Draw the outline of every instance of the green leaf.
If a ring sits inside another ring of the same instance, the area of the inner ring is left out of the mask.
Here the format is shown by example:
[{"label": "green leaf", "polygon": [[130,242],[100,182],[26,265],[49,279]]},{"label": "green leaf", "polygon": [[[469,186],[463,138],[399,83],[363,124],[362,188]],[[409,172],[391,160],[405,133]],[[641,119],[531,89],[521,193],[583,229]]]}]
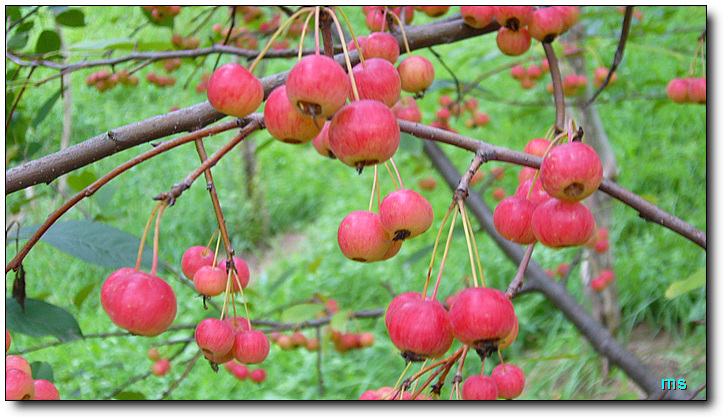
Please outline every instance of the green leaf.
[{"label": "green leaf", "polygon": [[142,393],[134,391],[124,391],[115,395],[114,398],[118,400],[127,400],[132,401],[143,400],[147,400],[147,397]]},{"label": "green leaf", "polygon": [[686,293],[702,287],[706,285],[706,268],[702,268],[683,280],[677,281],[669,286],[665,293],[665,298],[672,299]]},{"label": "green leaf", "polygon": [[85,26],[84,17],[84,13],[77,9],[69,9],[56,15],[55,19],[58,24],[69,27],[81,27]]},{"label": "green leaf", "polygon": [[26,32],[17,32],[8,40],[7,45],[7,50],[19,50],[25,47],[27,43],[29,34]]},{"label": "green leaf", "polygon": [[49,363],[45,362],[41,362],[37,361],[30,364],[31,368],[31,372],[33,379],[42,379],[46,380],[50,382],[54,382],[54,375],[52,367]]},{"label": "green leaf", "polygon": [[48,54],[59,51],[61,45],[61,41],[59,35],[55,31],[49,30],[45,30],[41,32],[36,43],[35,52],[39,55],[43,55]]},{"label": "green leaf", "polygon": [[61,91],[57,91],[46,100],[43,104],[38,110],[34,119],[31,124],[32,128],[37,128],[42,122],[46,117],[58,99],[61,95]]},{"label": "green leaf", "polygon": [[67,183],[75,192],[79,192],[83,190],[88,186],[97,180],[96,176],[91,170],[86,169],[78,173],[70,173],[67,177]]},{"label": "green leaf", "polygon": [[29,32],[34,26],[35,21],[30,20],[28,20],[18,25],[16,31],[18,33],[25,32]]},{"label": "green leaf", "polygon": [[76,295],[73,300],[73,304],[79,309],[80,309],[83,303],[87,298],[95,287],[96,283],[91,284],[87,285],[80,290]]},{"label": "green leaf", "polygon": [[311,304],[301,304],[289,307],[282,312],[281,317],[281,321],[288,323],[299,323],[314,319],[319,312],[323,311],[324,307],[323,305],[316,303]]},{"label": "green leaf", "polygon": [[350,314],[352,313],[352,309],[343,309],[334,314],[330,321],[329,325],[333,329],[338,330],[342,330],[347,322],[349,321]]},{"label": "green leaf", "polygon": [[317,257],[315,260],[308,265],[307,270],[312,274],[316,272],[321,264],[323,260],[323,257]]},{"label": "green leaf", "polygon": [[6,326],[8,330],[29,335],[35,337],[54,336],[64,343],[83,338],[82,332],[78,323],[74,317],[64,309],[58,307],[36,299],[28,298],[25,299],[25,311],[23,311],[15,299],[9,298],[6,301]]},{"label": "green leaf", "polygon": [[[64,222],[56,223],[46,231],[41,240],[74,257],[93,264],[114,269],[125,267],[131,267],[135,265],[140,241],[138,237],[104,224],[90,221],[75,220]],[[152,265],[152,249],[149,245],[145,245],[143,254],[142,267],[149,269]],[[26,239],[40,227],[36,225],[21,229],[20,234],[20,239]],[[157,269],[161,270],[162,266],[160,264]]]},{"label": "green leaf", "polygon": [[5,9],[6,19],[8,19],[10,23],[14,22],[18,20],[22,17],[22,14],[20,8],[22,6],[6,6]]}]

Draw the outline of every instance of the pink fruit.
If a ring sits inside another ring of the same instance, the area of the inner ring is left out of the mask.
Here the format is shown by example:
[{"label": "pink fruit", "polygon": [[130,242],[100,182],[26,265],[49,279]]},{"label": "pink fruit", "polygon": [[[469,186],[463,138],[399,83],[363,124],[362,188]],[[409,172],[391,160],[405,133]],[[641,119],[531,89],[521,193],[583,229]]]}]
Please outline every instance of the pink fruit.
[{"label": "pink fruit", "polygon": [[386,310],[385,315],[385,325],[388,329],[390,323],[389,321],[391,317],[394,313],[397,308],[406,303],[413,300],[422,300],[422,295],[418,292],[406,292],[398,295],[393,298]]},{"label": "pink fruit", "polygon": [[519,323],[517,317],[515,316],[514,324],[512,330],[500,339],[498,346],[498,350],[502,350],[506,349],[516,340],[519,330]]},{"label": "pink fruit", "polygon": [[350,103],[337,112],[332,119],[329,129],[329,144],[334,154],[340,161],[361,171],[363,167],[382,163],[390,159],[398,149],[400,141],[400,132],[395,115],[390,108],[380,101],[372,100],[358,100]]},{"label": "pink fruit", "polygon": [[493,370],[490,375],[497,385],[498,391],[498,397],[504,399],[513,399],[518,397],[524,389],[525,381],[525,376],[523,371],[519,367],[508,364],[498,364]]},{"label": "pink fruit", "polygon": [[360,43],[362,49],[361,51],[365,60],[373,58],[381,58],[388,61],[392,64],[395,64],[400,54],[400,49],[399,44],[394,36],[387,32],[375,31],[364,38],[363,43]]},{"label": "pink fruit", "polygon": [[421,11],[430,17],[438,17],[443,15],[446,14],[450,7],[451,6],[419,6],[421,7]]},{"label": "pink fruit", "polygon": [[523,152],[542,157],[544,156],[551,144],[551,142],[544,138],[534,138],[527,143],[524,148]]},{"label": "pink fruit", "polygon": [[35,388],[34,400],[60,400],[59,392],[53,383],[49,381],[42,379],[35,379],[34,382],[34,390]]},{"label": "pink fruit", "polygon": [[690,83],[689,79],[685,78],[675,78],[669,82],[666,88],[666,93],[669,98],[676,103],[685,103],[689,101],[688,92]]},{"label": "pink fruit", "polygon": [[11,336],[7,329],[6,330],[6,352],[7,354],[7,350],[8,351],[12,341]]},{"label": "pink fruit", "polygon": [[193,280],[195,289],[201,294],[210,297],[219,295],[225,292],[227,280],[227,273],[222,267],[206,265],[200,268],[194,275]]},{"label": "pink fruit", "polygon": [[582,245],[593,236],[595,224],[594,217],[588,208],[580,202],[568,202],[554,198],[552,198],[546,202],[539,205],[533,214],[532,225],[534,233],[540,243],[548,247],[557,248]]},{"label": "pink fruit", "polygon": [[502,291],[492,288],[473,287],[462,290],[450,309],[449,314],[450,325],[455,337],[463,343],[469,345],[485,357],[497,350],[500,340],[511,332],[514,326],[516,316],[511,301]]},{"label": "pink fruit", "polygon": [[286,143],[298,144],[310,141],[319,134],[320,130],[312,118],[301,114],[293,108],[287,96],[286,90],[286,86],[282,85],[273,90],[268,96],[264,110],[264,121],[269,134],[276,139]]},{"label": "pink fruit", "polygon": [[293,107],[302,114],[308,116],[326,118],[338,111],[346,102],[348,95],[348,76],[342,67],[333,59],[323,55],[307,55],[299,61],[289,72],[286,83],[288,97]]},{"label": "pink fruit", "polygon": [[516,31],[528,25],[532,22],[534,11],[533,6],[495,6],[495,20],[503,27],[505,27],[513,31]]},{"label": "pink fruit", "polygon": [[251,330],[249,331],[236,333],[232,350],[234,358],[241,363],[246,364],[258,364],[264,361],[268,356],[270,349],[270,342],[265,333],[257,330]]},{"label": "pink fruit", "polygon": [[500,51],[509,56],[518,56],[524,54],[531,47],[531,37],[526,27],[523,27],[516,31],[511,30],[505,27],[501,27],[498,31],[496,41]]},{"label": "pink fruit", "polygon": [[361,396],[357,399],[360,400],[381,400],[381,396],[379,394],[376,390],[368,390],[361,394]]},{"label": "pink fruit", "polygon": [[240,380],[244,380],[248,378],[250,373],[249,368],[242,364],[237,364],[231,371],[232,375],[237,379]]},{"label": "pink fruit", "polygon": [[104,282],[101,289],[101,303],[104,310],[114,324],[134,334],[151,337],[156,336],[164,332],[169,328],[176,316],[177,308],[175,293],[168,283],[162,279],[140,271],[127,272],[128,268],[124,268],[113,273]]},{"label": "pink fruit", "polygon": [[387,310],[388,331],[392,343],[401,351],[404,358],[410,361],[420,361],[426,358],[440,358],[448,351],[452,344],[454,337],[450,328],[450,323],[447,312],[439,301],[432,299],[412,299],[396,307],[391,313]]},{"label": "pink fruit", "polygon": [[466,24],[474,28],[482,28],[491,24],[495,16],[495,6],[476,6],[464,5],[460,7],[460,12],[462,17]]},{"label": "pink fruit", "polygon": [[243,317],[238,316],[234,317],[227,317],[224,321],[230,325],[234,329],[235,333],[249,331],[251,327],[247,319]]},{"label": "pink fruit", "polygon": [[403,59],[397,68],[400,76],[402,90],[413,93],[422,92],[431,86],[434,80],[435,74],[434,67],[430,61],[426,58],[418,55],[412,55]]},{"label": "pink fruit", "polygon": [[265,370],[261,368],[257,368],[250,372],[249,377],[254,383],[260,383],[264,381],[266,379],[267,375]]},{"label": "pink fruit", "polygon": [[6,394],[6,401],[26,400],[30,400],[34,399],[35,391],[35,386],[32,377],[28,374],[18,369],[6,370],[5,378]]},{"label": "pink fruit", "polygon": [[527,245],[536,241],[531,224],[531,219],[537,204],[523,197],[513,195],[505,198],[498,204],[493,213],[493,221],[495,228],[500,235],[506,239],[523,245]]},{"label": "pink fruit", "polygon": [[[399,73],[395,67],[388,60],[381,58],[369,58],[365,60],[364,64],[360,63],[353,67],[353,72],[354,80],[360,100],[376,100],[380,101],[391,108],[396,104],[400,97],[401,91],[401,82]],[[350,98],[354,98],[353,90],[351,87],[351,77],[349,81],[350,88],[349,92]]]},{"label": "pink fruit", "polygon": [[379,207],[379,215],[382,224],[387,231],[394,236],[394,240],[402,240],[416,237],[428,230],[434,219],[433,210],[431,205],[427,199],[415,191],[407,189],[399,189],[388,194],[382,201]]},{"label": "pink fruit", "polygon": [[529,32],[532,37],[541,42],[550,43],[559,35],[563,32],[564,24],[562,15],[555,7],[542,7],[534,11],[532,20],[528,27]]},{"label": "pink fruit", "polygon": [[[547,201],[552,198],[542,187],[539,177],[535,182],[534,178],[528,178],[521,183],[516,190],[515,195],[524,198],[528,198],[529,193],[529,199],[534,203],[538,205],[543,203]],[[532,186],[532,193],[528,192]]]},{"label": "pink fruit", "polygon": [[170,362],[166,359],[160,359],[153,364],[151,370],[154,376],[163,376],[167,374],[171,367]]},{"label": "pink fruit", "polygon": [[331,158],[335,158],[329,144],[328,135],[328,131],[330,123],[326,121],[319,134],[314,138],[312,142],[315,149],[319,154],[325,157]]},{"label": "pink fruit", "polygon": [[207,96],[210,104],[218,111],[235,117],[242,118],[253,112],[259,107],[263,100],[264,96],[264,90],[260,81],[245,68],[241,65],[236,63],[227,63],[217,68],[212,74],[208,82],[207,91]]},{"label": "pink fruit", "polygon": [[688,97],[689,101],[693,103],[706,104],[707,101],[706,96],[706,77],[691,78],[690,81],[688,91]]},{"label": "pink fruit", "polygon": [[20,356],[16,355],[6,355],[6,371],[13,369],[17,369],[24,372],[29,375],[32,375],[31,367],[28,361],[24,358]]},{"label": "pink fruit", "polygon": [[373,262],[381,260],[387,252],[393,237],[389,233],[383,226],[379,215],[368,211],[354,211],[346,216],[342,221],[338,230],[338,243],[342,253],[348,258],[360,262]]},{"label": "pink fruit", "polygon": [[[247,264],[242,258],[234,256],[233,259],[234,265],[238,275],[232,274],[231,277],[233,285],[232,291],[237,292],[241,289],[246,288],[249,283],[250,279],[250,272]],[[222,259],[217,262],[217,267],[222,268],[225,272],[228,278],[228,259]]]},{"label": "pink fruit", "polygon": [[462,389],[462,400],[496,400],[498,397],[498,389],[495,381],[492,377],[481,375],[472,375],[463,382]]},{"label": "pink fruit", "polygon": [[561,16],[563,20],[563,26],[562,33],[566,32],[570,28],[579,21],[579,10],[578,6],[551,6],[556,9]]},{"label": "pink fruit", "polygon": [[602,181],[603,173],[602,163],[596,151],[590,146],[581,142],[569,142],[552,148],[541,163],[539,179],[543,188],[553,197],[568,201],[579,201],[590,195],[598,188]]},{"label": "pink fruit", "polygon": [[182,258],[181,265],[183,273],[188,279],[193,280],[196,271],[201,267],[205,265],[213,265],[214,257],[213,251],[203,246],[193,246],[186,250]]},{"label": "pink fruit", "polygon": [[161,355],[158,349],[152,347],[148,349],[147,353],[147,357],[154,362],[160,359],[161,359]]},{"label": "pink fruit", "polygon": [[234,339],[236,332],[234,328],[228,323],[218,319],[212,318],[206,318],[199,323],[195,330],[195,339],[197,344],[202,351],[212,356],[222,356],[227,354],[232,348],[234,344]]}]

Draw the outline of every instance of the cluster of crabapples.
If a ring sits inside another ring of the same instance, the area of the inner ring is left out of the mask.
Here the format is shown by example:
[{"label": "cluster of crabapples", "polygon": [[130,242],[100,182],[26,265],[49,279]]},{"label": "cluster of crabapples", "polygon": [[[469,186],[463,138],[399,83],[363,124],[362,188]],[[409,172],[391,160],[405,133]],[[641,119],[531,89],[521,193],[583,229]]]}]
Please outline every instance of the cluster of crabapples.
[{"label": "cluster of crabapples", "polygon": [[684,78],[675,78],[670,81],[666,88],[666,93],[669,98],[676,103],[681,104],[685,103],[706,104],[706,77],[686,77]]},{"label": "cluster of crabapples", "polygon": [[565,32],[579,20],[579,10],[577,6],[553,6],[536,8],[532,6],[461,6],[460,11],[465,23],[474,28],[483,28],[495,21],[500,25],[497,35],[497,45],[501,52],[510,56],[518,56],[523,54],[530,48],[532,39],[548,43],[553,41],[556,37]]},{"label": "cluster of crabapples", "polygon": [[543,138],[534,138],[525,147],[524,152],[543,157],[539,172],[535,168],[526,167],[521,170],[518,179],[519,184],[515,194],[504,198],[496,207],[493,214],[494,225],[499,234],[510,241],[525,245],[538,241],[547,247],[558,248],[582,245],[589,241],[595,232],[595,220],[591,212],[581,201],[595,191],[602,182],[603,170],[600,158],[592,147],[580,141],[570,141],[553,147],[551,142]]},{"label": "cluster of crabapples", "polygon": [[[442,358],[450,348],[455,339],[461,342],[477,352],[482,358],[486,358],[496,351],[508,348],[516,339],[520,327],[512,303],[505,293],[497,289],[484,287],[470,287],[460,291],[447,300],[448,311],[439,300],[413,291],[400,294],[392,300],[386,310],[385,323],[391,341],[407,361],[419,361]],[[466,400],[494,400],[498,398],[511,399],[518,397],[524,389],[525,374],[516,366],[504,363],[496,367],[488,377],[482,373],[471,376],[464,380],[461,390],[462,398]],[[369,391],[365,392],[360,399],[387,399],[393,392],[382,394],[377,389],[375,394]]]},{"label": "cluster of crabapples", "polygon": [[6,394],[5,401],[26,400],[60,400],[59,392],[53,383],[44,379],[33,379],[31,366],[25,358],[17,355],[7,355],[9,349],[12,342],[10,334],[6,328],[6,378],[5,380]]},{"label": "cluster of crabapples", "polygon": [[147,354],[148,357],[153,363],[151,367],[151,373],[156,376],[160,377],[164,376],[169,372],[171,368],[171,364],[169,360],[161,355],[161,353],[155,348],[153,347],[148,349]]},{"label": "cluster of crabapples", "polygon": [[86,78],[86,85],[90,87],[94,87],[102,92],[109,90],[120,84],[126,86],[134,86],[138,85],[139,80],[137,76],[131,75],[125,70],[121,70],[112,74],[106,70],[102,70],[93,73]]}]

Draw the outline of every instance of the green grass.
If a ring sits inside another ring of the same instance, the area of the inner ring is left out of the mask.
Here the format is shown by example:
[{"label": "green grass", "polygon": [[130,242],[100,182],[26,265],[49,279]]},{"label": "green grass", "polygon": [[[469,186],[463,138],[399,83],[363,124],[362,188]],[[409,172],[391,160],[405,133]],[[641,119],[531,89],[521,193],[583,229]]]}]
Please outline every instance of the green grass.
[{"label": "green grass", "polygon": [[[264,270],[253,278],[248,294],[252,319],[291,302],[320,294],[337,300],[342,310],[372,310],[385,307],[392,298],[387,288],[397,292],[421,290],[430,262],[430,248],[452,195],[421,153],[405,148],[395,157],[406,187],[415,189],[417,180],[431,175],[439,181],[437,190],[423,193],[436,209],[433,230],[405,243],[400,254],[385,263],[367,264],[350,263],[339,251],[335,236],[339,221],[350,211],[368,208],[373,172],[367,168],[361,176],[342,164],[319,156],[310,145],[291,146],[272,141],[265,131],[252,135],[257,151],[259,200],[248,200],[241,151],[236,148],[214,168],[214,177],[234,248],[245,256],[265,257]],[[685,74],[695,50],[696,31],[659,32],[673,27],[701,29],[705,23],[703,8],[640,7],[647,19],[635,26],[615,85],[601,96],[598,106],[620,167],[619,183],[704,231],[707,227],[706,106],[676,105],[665,99],[664,90],[668,79]],[[706,328],[690,322],[706,318],[706,288],[667,301],[663,295],[668,286],[707,265],[707,253],[673,232],[639,218],[634,210],[615,201],[611,237],[622,312],[618,341],[640,344],[638,329],[644,326],[675,341],[661,347],[651,342],[639,348],[678,364],[678,372],[696,387],[705,381]],[[530,377],[522,399],[610,399],[637,392],[623,373],[613,368],[607,376],[596,353],[564,316],[539,294],[528,294],[514,300],[521,327],[518,339],[505,353],[505,360],[521,367]],[[123,337],[92,338],[26,353],[27,360],[49,362],[63,399],[101,399],[134,376],[150,371],[146,350],[157,343],[164,354],[174,355],[183,345],[162,343],[190,339],[193,328],[170,332],[157,338]],[[173,105],[190,106],[206,98],[193,91],[196,77],[187,90],[180,87],[193,72],[191,65],[182,66],[175,89],[117,87],[101,94],[83,84],[89,70],[73,73],[73,144],[113,128],[164,113]],[[76,317],[86,336],[119,331],[100,310],[99,289],[110,270],[79,261],[41,242],[26,258],[27,294],[67,309]],[[216,375],[202,359],[169,398],[176,399],[319,399],[316,355],[304,351],[284,352],[274,346],[264,366],[269,379],[261,385],[237,381],[222,368]],[[101,216],[107,224],[139,236],[155,203],[151,197],[168,190],[199,164],[194,148],[189,144],[125,172],[115,181],[107,203],[97,195],[79,204],[91,217]],[[542,83],[534,90],[522,91],[504,69],[482,81],[473,93],[492,120],[488,126],[474,131],[457,122],[460,133],[519,151],[530,138],[544,135],[555,115]],[[322,356],[324,399],[356,399],[364,390],[395,384],[405,365],[388,338],[382,319],[348,321],[346,331],[372,331],[378,340],[372,348],[340,354],[326,344]],[[197,181],[162,217],[160,259],[177,269],[186,247],[207,244],[217,224],[203,181]],[[497,52],[492,35],[434,48],[465,82],[511,62]],[[111,18],[128,25],[119,36],[125,36],[142,21],[139,7],[86,9],[87,28],[63,31],[68,43],[111,36],[102,30]],[[589,20],[591,49],[604,64],[612,59],[622,17],[607,7],[589,11],[601,24]],[[453,239],[438,296],[442,301],[472,279],[464,236],[460,228]],[[24,191],[6,196],[6,215],[21,207],[24,225],[39,223],[64,200],[46,186],[36,186],[39,197],[26,204]],[[517,269],[483,233],[476,234],[487,285],[505,289]],[[193,324],[218,312],[205,309],[193,290],[170,272],[165,275],[179,296],[179,314],[175,324]],[[185,370],[182,364],[196,353],[193,342],[174,360],[170,377],[142,379],[126,389],[155,399]],[[39,155],[56,151],[63,122],[60,101],[29,138],[43,144]],[[98,176],[149,148],[147,144],[112,156],[84,168]],[[546,269],[573,258],[577,249],[553,250],[539,247],[532,258]],[[55,82],[25,91],[25,110],[31,115],[58,86]],[[420,102],[426,123],[433,119],[440,94],[455,94],[441,81]],[[13,333],[12,352],[52,341]],[[461,172],[473,158],[467,151],[444,148]],[[572,295],[586,305],[578,268],[567,285]],[[498,185],[513,193],[519,168],[510,166]],[[138,35],[146,40],[170,38],[170,31],[144,27]],[[210,154],[231,137],[230,133],[205,140]],[[288,68],[292,61],[276,60],[266,65],[265,75]],[[478,372],[482,362],[475,355],[469,356],[464,376]],[[283,241],[288,233],[306,237],[302,244],[291,249]],[[91,284],[95,287],[79,307],[74,304],[75,295]],[[385,170],[381,170],[382,194],[393,190]],[[84,219],[84,213],[72,209],[61,220]],[[543,51],[538,46],[522,58],[541,59]],[[438,65],[437,80],[451,80],[450,76]],[[6,261],[16,254],[15,244],[7,244]],[[481,168],[487,172],[503,163],[489,162]],[[484,365],[488,371],[500,360],[493,357]],[[14,276],[5,276],[8,297]],[[437,59],[427,51],[418,52],[437,64]],[[494,208],[490,188],[483,197]],[[39,69],[35,75],[50,76],[52,71]],[[213,66],[214,56],[204,64],[207,71]],[[449,377],[442,398],[449,397]],[[651,52],[661,57],[650,65]]]}]

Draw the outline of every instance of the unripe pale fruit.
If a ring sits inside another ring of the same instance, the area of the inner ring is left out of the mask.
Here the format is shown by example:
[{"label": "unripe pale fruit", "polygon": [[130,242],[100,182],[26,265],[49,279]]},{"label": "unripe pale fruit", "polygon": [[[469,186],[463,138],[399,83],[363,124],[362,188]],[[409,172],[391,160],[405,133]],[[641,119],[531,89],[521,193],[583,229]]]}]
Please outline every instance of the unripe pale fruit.
[{"label": "unripe pale fruit", "polygon": [[506,349],[516,340],[519,330],[519,323],[516,315],[515,317],[514,326],[510,332],[506,335],[502,337],[498,345],[498,350],[502,350]]},{"label": "unripe pale fruit", "polygon": [[460,12],[462,17],[466,24],[474,28],[482,28],[488,26],[494,20],[495,14],[494,15],[495,7],[493,6],[474,6],[464,5],[460,7]]},{"label": "unripe pale fruit", "polygon": [[590,195],[600,186],[603,176],[603,168],[602,163],[596,151],[590,146],[581,142],[569,142],[552,148],[541,163],[539,179],[543,188],[553,197],[568,201],[579,201]]},{"label": "unripe pale fruit", "polygon": [[526,245],[536,241],[531,224],[531,219],[537,204],[523,197],[513,195],[502,199],[495,209],[493,215],[493,221],[495,228],[500,235],[506,239],[519,244]]},{"label": "unripe pale fruit", "polygon": [[302,114],[311,117],[318,117],[325,118],[331,116],[345,104],[348,96],[348,76],[342,67],[333,59],[323,55],[307,55],[295,64],[289,73],[286,81],[287,95],[293,107]]},{"label": "unripe pale fruit", "polygon": [[117,271],[107,278],[101,287],[101,303],[104,310],[114,324],[134,334],[149,337],[156,336],[166,331],[170,326],[175,318],[177,310],[177,304],[174,291],[168,283],[162,279],[140,271],[127,272],[127,267],[124,272],[114,275],[124,270]]},{"label": "unripe pale fruit", "polygon": [[594,233],[595,223],[594,217],[588,208],[580,202],[568,202],[554,198],[537,206],[532,218],[532,225],[534,233],[540,243],[548,247],[558,248],[582,245],[590,239]]},{"label": "unripe pale fruit", "polygon": [[[381,58],[370,58],[365,60],[364,64],[360,63],[354,66],[353,71],[354,80],[360,100],[376,100],[380,101],[391,108],[396,104],[400,97],[401,93],[401,82],[399,73],[395,67],[388,60]],[[350,98],[354,98],[350,76],[349,83],[350,87],[349,94]]]},{"label": "unripe pale fruit", "polygon": [[242,118],[257,110],[264,98],[264,91],[261,82],[245,68],[241,65],[236,63],[227,63],[217,68],[213,73],[209,79],[207,89],[207,96],[210,104],[218,111],[235,117]]},{"label": "unripe pale fruit", "polygon": [[354,211],[346,216],[342,221],[338,230],[338,243],[342,253],[348,258],[360,262],[373,262],[381,260],[386,253],[392,241],[392,237],[389,233],[383,226],[379,215],[368,211]]},{"label": "unripe pale fruit", "polygon": [[232,349],[234,358],[241,363],[246,364],[258,364],[264,361],[268,355],[270,350],[270,342],[265,333],[257,330],[251,330],[244,332],[240,332],[236,334],[234,344]]},{"label": "unripe pale fruit", "polygon": [[400,76],[402,90],[413,93],[422,92],[429,88],[434,81],[435,73],[434,67],[430,61],[424,57],[417,55],[413,55],[404,58],[397,68]]},{"label": "unripe pale fruit", "polygon": [[309,142],[321,132],[312,118],[301,114],[293,108],[287,96],[286,90],[286,86],[282,85],[273,90],[268,96],[264,110],[264,121],[269,134],[276,139],[283,142],[295,144]]},{"label": "unripe pale fruit", "polygon": [[449,310],[449,320],[454,336],[463,343],[469,345],[485,357],[498,349],[498,345],[501,339],[510,333],[514,327],[515,317],[514,307],[508,297],[501,291],[493,288],[471,287],[461,291]]},{"label": "unripe pale fruit", "polygon": [[59,392],[53,383],[49,381],[42,379],[35,379],[34,382],[35,389],[34,400],[60,400]]},{"label": "unripe pale fruit", "polygon": [[195,339],[198,346],[203,352],[213,356],[222,356],[227,354],[232,348],[234,344],[234,337],[237,332],[231,325],[224,321],[214,318],[206,318],[199,323],[195,330]]},{"label": "unripe pale fruit", "polygon": [[394,236],[394,240],[402,240],[416,237],[428,230],[434,219],[433,210],[429,201],[424,197],[415,191],[407,189],[399,189],[388,194],[382,201],[379,207],[379,213],[382,224],[387,231]]},{"label": "unripe pale fruit", "polygon": [[498,397],[498,389],[495,381],[491,377],[482,375],[472,375],[463,382],[462,389],[462,400],[496,400]]},{"label": "unripe pale fruit", "polygon": [[213,265],[214,257],[213,251],[203,246],[192,246],[184,252],[181,263],[183,273],[189,280],[193,280],[196,271],[204,265]]},{"label": "unripe pale fruit", "polygon": [[396,117],[391,109],[382,102],[374,100],[358,100],[350,103],[337,112],[332,119],[329,129],[329,144],[335,156],[344,164],[355,167],[360,173],[363,167],[385,162],[393,156],[399,147],[400,139],[400,132]]},{"label": "unripe pale fruit", "polygon": [[35,386],[32,377],[28,374],[18,369],[6,370],[5,378],[6,394],[5,401],[27,400],[33,400],[35,393]]},{"label": "unripe pale fruit", "polygon": [[498,390],[498,397],[504,399],[513,399],[518,397],[524,389],[525,381],[525,376],[523,371],[519,367],[508,364],[499,364],[494,368],[490,374],[490,376],[496,383]]}]

